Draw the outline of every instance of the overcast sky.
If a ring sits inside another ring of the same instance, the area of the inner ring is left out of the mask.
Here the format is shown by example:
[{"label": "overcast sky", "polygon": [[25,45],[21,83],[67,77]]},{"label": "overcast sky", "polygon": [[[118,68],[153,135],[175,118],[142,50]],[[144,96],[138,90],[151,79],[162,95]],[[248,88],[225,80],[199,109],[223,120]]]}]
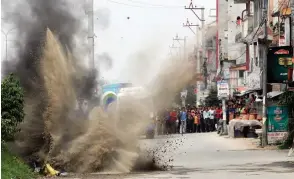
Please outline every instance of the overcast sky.
[{"label": "overcast sky", "polygon": [[[136,73],[140,72],[145,73],[151,68],[158,65],[168,56],[169,48],[173,42],[172,38],[177,34],[181,37],[188,36],[188,43],[193,45],[195,38],[194,34],[187,28],[182,26],[188,17],[189,21],[195,24],[200,23],[192,12],[184,9],[184,5],[189,6],[190,0],[94,0],[95,22],[95,33],[97,37],[95,40],[95,58],[106,52],[112,58],[112,68],[103,71],[103,76],[107,79],[117,81],[127,81]],[[216,0],[194,1],[194,5],[206,7],[206,20],[211,22],[214,18],[208,18],[210,8],[215,8]],[[5,37],[2,33],[2,54],[2,58],[5,58]],[[5,32],[10,28],[2,24],[2,28]],[[8,52],[14,49],[13,45],[8,45]],[[172,53],[176,55],[176,49],[172,49]],[[179,43],[175,42],[175,45],[179,47]],[[200,17],[200,11],[198,13]]]}]

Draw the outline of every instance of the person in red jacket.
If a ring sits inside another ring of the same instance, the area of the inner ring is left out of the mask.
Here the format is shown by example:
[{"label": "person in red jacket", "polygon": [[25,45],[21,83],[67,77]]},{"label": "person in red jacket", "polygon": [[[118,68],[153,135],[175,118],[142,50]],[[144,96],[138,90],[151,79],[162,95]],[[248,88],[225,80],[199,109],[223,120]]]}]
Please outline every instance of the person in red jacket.
[{"label": "person in red jacket", "polygon": [[176,133],[176,122],[177,118],[178,114],[177,116],[177,112],[174,108],[170,113],[170,120],[169,118],[170,122],[169,120],[170,126],[170,133]]}]

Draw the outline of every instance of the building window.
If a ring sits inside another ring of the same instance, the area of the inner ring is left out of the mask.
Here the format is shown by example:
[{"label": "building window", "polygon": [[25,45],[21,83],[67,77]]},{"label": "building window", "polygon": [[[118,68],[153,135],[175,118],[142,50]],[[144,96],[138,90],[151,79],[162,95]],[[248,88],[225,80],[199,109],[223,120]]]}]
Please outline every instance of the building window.
[{"label": "building window", "polygon": [[240,70],[239,73],[239,78],[244,78],[244,72],[246,71]]}]

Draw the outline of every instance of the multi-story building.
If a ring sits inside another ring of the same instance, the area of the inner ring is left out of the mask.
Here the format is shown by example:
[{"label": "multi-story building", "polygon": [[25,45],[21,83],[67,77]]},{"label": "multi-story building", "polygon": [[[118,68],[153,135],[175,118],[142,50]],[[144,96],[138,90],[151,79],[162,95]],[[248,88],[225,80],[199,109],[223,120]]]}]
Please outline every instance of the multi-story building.
[{"label": "multi-story building", "polygon": [[246,5],[244,4],[236,4],[235,5],[234,0],[228,0],[228,60],[230,65],[229,70],[227,70],[229,74],[230,89],[230,93],[233,94],[233,92],[239,92],[244,90],[244,72],[246,69],[246,46],[244,43],[240,43],[236,37],[240,36],[240,33],[242,33],[242,24],[240,21],[240,19],[246,10]]},{"label": "multi-story building", "polygon": [[[245,47],[245,53],[244,51],[245,59],[245,68],[243,67],[245,70],[243,77],[244,79],[244,85],[246,86],[247,90],[251,89],[260,88],[261,80],[260,70],[262,55],[259,50],[260,46],[258,42],[258,37],[263,35],[264,28],[261,27],[263,21],[262,12],[262,0],[257,0],[253,1],[247,0],[234,0],[234,4],[245,4],[245,8],[242,12],[238,18],[240,31],[235,38],[236,42],[243,43]],[[270,37],[270,33],[269,34]]]},{"label": "multi-story building", "polygon": [[244,83],[247,88],[247,90],[261,88],[262,81],[261,70],[262,65],[264,59],[266,59],[264,51],[265,46],[263,45],[264,31],[264,18],[267,18],[267,39],[271,47],[272,46],[285,46],[290,45],[290,21],[288,16],[292,13],[289,7],[289,0],[270,0],[266,1],[265,7],[267,7],[267,12],[266,17],[264,17],[263,10],[263,0],[256,0],[252,1],[248,0],[234,0],[234,4],[246,4],[246,9],[242,13],[240,17],[240,32],[236,34],[236,42],[244,43],[246,47],[245,58],[245,64],[246,68],[244,75]]}]

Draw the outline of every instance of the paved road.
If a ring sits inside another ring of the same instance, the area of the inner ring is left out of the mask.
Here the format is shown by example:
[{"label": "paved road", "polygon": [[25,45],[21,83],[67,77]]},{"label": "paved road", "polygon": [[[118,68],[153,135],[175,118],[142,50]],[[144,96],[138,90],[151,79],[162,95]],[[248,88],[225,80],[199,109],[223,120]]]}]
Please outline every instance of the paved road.
[{"label": "paved road", "polygon": [[165,161],[172,158],[174,162],[169,162],[174,167],[167,171],[138,172],[126,175],[105,175],[97,174],[85,177],[86,178],[102,178],[145,179],[151,179],[186,178],[225,179],[241,179],[245,178],[272,179],[280,178],[287,179],[294,179],[294,157],[287,157],[287,151],[265,150],[257,150],[255,146],[249,140],[241,139],[232,139],[218,136],[214,133],[205,133],[201,134],[196,134],[176,135],[168,137],[161,137],[154,140],[144,140],[142,146],[155,147],[160,148],[162,152],[167,149],[171,149],[163,153]]}]

